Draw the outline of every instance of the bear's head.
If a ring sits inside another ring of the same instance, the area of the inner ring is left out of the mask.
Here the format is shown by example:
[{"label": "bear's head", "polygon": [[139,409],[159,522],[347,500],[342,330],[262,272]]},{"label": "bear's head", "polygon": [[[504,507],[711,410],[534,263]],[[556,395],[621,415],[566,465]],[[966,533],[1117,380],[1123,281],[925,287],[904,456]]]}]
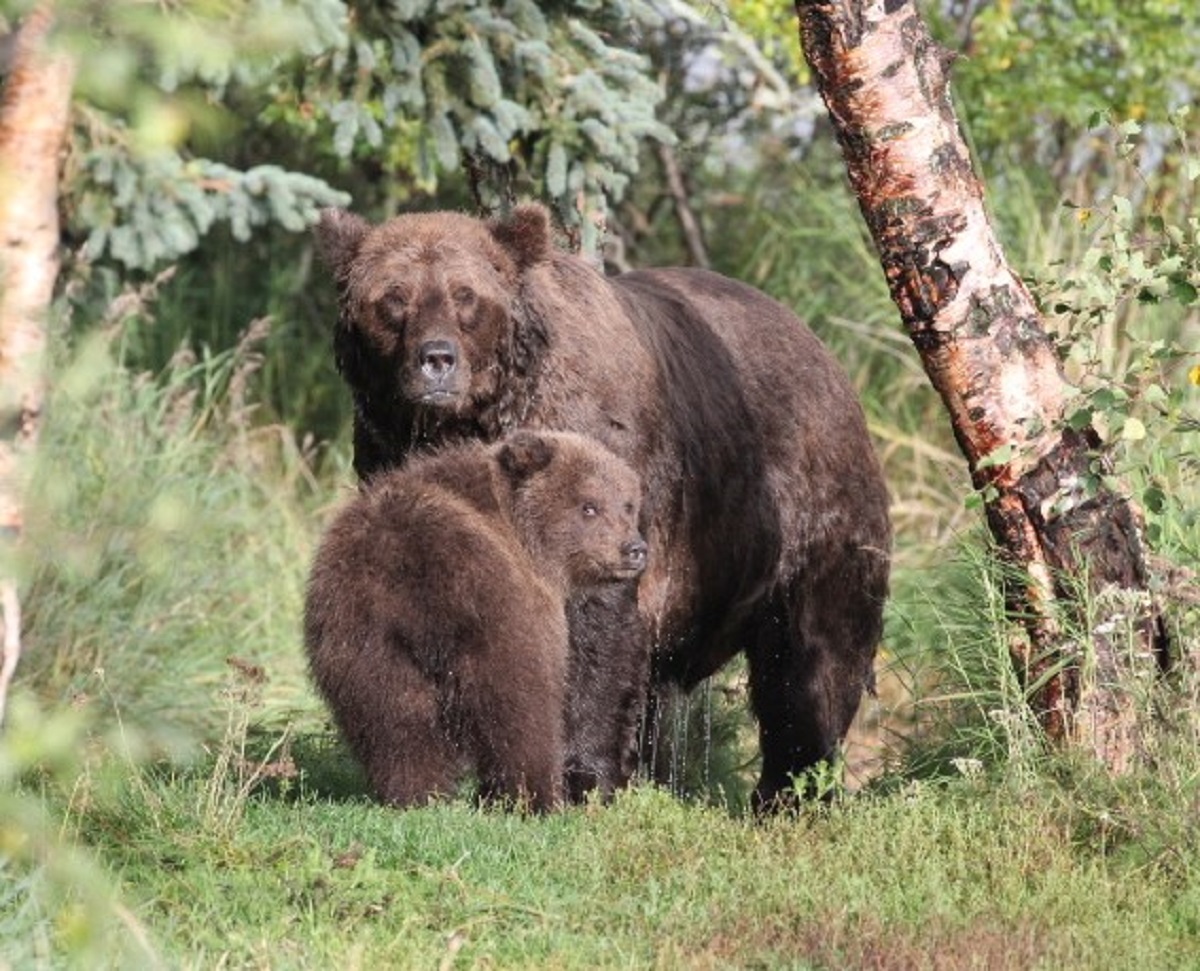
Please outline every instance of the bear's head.
[{"label": "bear's head", "polygon": [[521,339],[514,314],[522,272],[549,257],[552,248],[549,215],[541,205],[517,206],[506,221],[487,223],[451,212],[406,214],[375,226],[344,210],[323,210],[316,232],[318,250],[336,278],[339,290],[339,322],[334,344],[340,371],[361,398],[387,409],[397,402],[438,413],[476,415],[501,397],[500,377],[520,367]]},{"label": "bear's head", "polygon": [[641,483],[636,471],[598,442],[572,433],[520,431],[509,436],[495,447],[496,460],[510,491],[512,518],[521,539],[545,574],[558,577],[569,588],[638,577],[647,564],[647,547],[639,523],[641,508]]}]

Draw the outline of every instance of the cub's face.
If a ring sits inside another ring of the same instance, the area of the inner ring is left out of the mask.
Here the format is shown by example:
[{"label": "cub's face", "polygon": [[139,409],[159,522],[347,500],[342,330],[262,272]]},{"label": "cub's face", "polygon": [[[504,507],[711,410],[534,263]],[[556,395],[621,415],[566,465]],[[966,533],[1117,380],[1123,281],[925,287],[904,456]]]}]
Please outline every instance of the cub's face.
[{"label": "cub's face", "polygon": [[559,573],[571,587],[639,577],[647,565],[647,546],[639,526],[641,507],[641,479],[627,464],[595,442],[569,433],[524,432],[512,437],[501,447],[500,462],[514,482],[513,517],[524,541],[548,573]]},{"label": "cub's face", "polygon": [[347,380],[375,405],[400,400],[410,405],[455,414],[470,413],[498,398],[501,379],[511,360],[513,326],[510,313],[521,267],[542,254],[530,248],[545,243],[536,231],[549,232],[543,212],[533,222],[536,244],[515,230],[523,225],[520,220],[497,226],[454,213],[406,214],[375,227],[347,212],[324,212],[316,235],[323,254],[339,283],[340,317],[336,341],[339,366]]}]

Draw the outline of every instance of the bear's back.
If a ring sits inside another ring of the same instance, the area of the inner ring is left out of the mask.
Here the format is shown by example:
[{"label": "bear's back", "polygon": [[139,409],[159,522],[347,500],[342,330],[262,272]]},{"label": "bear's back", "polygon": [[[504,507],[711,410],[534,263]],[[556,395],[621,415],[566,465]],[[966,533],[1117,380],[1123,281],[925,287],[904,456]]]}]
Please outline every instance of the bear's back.
[{"label": "bear's back", "polygon": [[[308,640],[320,650],[339,650],[338,645],[365,643],[379,631],[432,670],[441,669],[460,654],[488,652],[491,645],[523,636],[530,616],[543,616],[548,627],[555,628],[562,606],[540,576],[486,483],[490,475],[481,449],[469,448],[476,456],[452,455],[415,461],[412,467],[380,474],[337,515],[326,532],[315,559],[310,577],[308,615],[313,626]],[[329,637],[330,629],[338,630],[341,636]]]}]

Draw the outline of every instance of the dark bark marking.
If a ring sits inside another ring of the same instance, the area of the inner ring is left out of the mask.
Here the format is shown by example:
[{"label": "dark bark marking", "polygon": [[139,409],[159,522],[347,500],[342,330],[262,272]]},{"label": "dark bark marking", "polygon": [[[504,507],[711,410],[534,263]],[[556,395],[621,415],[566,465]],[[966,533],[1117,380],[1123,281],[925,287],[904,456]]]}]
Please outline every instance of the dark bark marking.
[{"label": "dark bark marking", "polygon": [[906,121],[902,121],[887,125],[877,130],[875,137],[877,141],[884,142],[892,141],[902,137],[914,129],[912,123]]},{"label": "dark bark marking", "polygon": [[[847,123],[839,126],[837,136],[847,160],[858,160],[867,155],[871,144],[871,138],[866,129],[858,125]],[[851,178],[855,173],[851,171]]]},{"label": "dark bark marking", "polygon": [[951,341],[951,335],[938,329],[928,322],[920,322],[914,324],[909,330],[910,338],[914,346],[922,355],[929,356],[934,355]]},{"label": "dark bark marking", "polygon": [[973,337],[991,336],[995,338],[1000,349],[1007,356],[1007,349],[999,343],[1005,338],[1000,326],[1011,316],[1014,309],[1012,294],[1007,286],[998,286],[972,295],[964,321],[968,334]]},{"label": "dark bark marking", "polygon": [[939,146],[930,154],[930,165],[933,172],[940,177],[954,180],[963,185],[974,185],[974,178],[970,160],[961,153],[958,148],[951,140]]},{"label": "dark bark marking", "polygon": [[846,52],[857,48],[861,45],[863,37],[866,32],[865,15],[865,5],[858,3],[844,3],[843,8],[844,16],[843,20],[845,27],[842,37],[843,45]]},{"label": "dark bark marking", "polygon": [[[893,296],[912,339],[916,341],[920,333],[957,294],[959,285],[969,266],[960,262],[950,265],[939,256],[962,226],[962,215],[930,216],[928,206],[917,196],[906,196],[893,199],[886,199],[872,210],[864,212],[875,239],[879,241],[882,262]],[[930,346],[928,337],[921,337],[925,343],[917,346]],[[938,340],[943,343],[950,337],[944,336]]]}]

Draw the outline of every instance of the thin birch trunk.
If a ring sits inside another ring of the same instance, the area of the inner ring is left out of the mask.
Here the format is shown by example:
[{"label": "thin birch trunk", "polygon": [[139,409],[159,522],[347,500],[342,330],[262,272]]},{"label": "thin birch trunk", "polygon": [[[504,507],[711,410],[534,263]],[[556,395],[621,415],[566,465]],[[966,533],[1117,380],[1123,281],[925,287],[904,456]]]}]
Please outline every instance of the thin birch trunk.
[{"label": "thin birch trunk", "polygon": [[0,110],[0,634],[0,722],[21,649],[19,596],[13,556],[23,528],[25,483],[30,458],[37,440],[45,388],[43,367],[47,342],[47,319],[59,266],[59,224],[57,207],[60,158],[68,125],[73,66],[68,58],[51,52],[47,43],[54,16],[48,3],[29,12],[18,33]]},{"label": "thin birch trunk", "polygon": [[983,492],[989,530],[1025,579],[1011,602],[1028,635],[1013,641],[1012,655],[1043,725],[1052,738],[1089,748],[1112,771],[1122,771],[1137,752],[1139,686],[1166,664],[1166,631],[1149,595],[1139,516],[1126,497],[1094,487],[1100,442],[1092,429],[1072,430],[1063,424],[1070,391],[1030,293],[1007,263],[991,224],[949,94],[948,71],[953,56],[935,43],[911,0],[796,0],[802,45],[838,136],[850,182],[877,248],[894,301],[931,381],[943,400],[976,486]]}]

